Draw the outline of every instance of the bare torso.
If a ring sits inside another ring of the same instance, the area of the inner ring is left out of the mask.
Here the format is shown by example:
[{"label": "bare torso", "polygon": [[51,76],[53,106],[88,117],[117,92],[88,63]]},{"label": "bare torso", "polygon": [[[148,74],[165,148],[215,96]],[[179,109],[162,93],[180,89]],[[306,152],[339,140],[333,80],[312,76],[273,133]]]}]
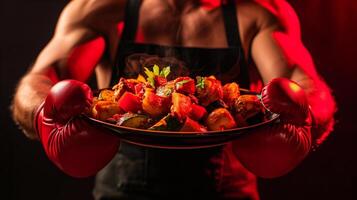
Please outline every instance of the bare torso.
[{"label": "bare torso", "polygon": [[[220,7],[207,8],[194,1],[188,1],[186,5],[182,6],[175,5],[174,1],[150,0],[143,0],[140,10],[136,42],[143,43],[149,43],[172,46],[200,47],[207,48],[224,48],[228,46],[227,43],[223,17]],[[275,18],[260,6],[252,1],[239,1],[236,6],[240,35],[246,58],[249,57],[250,45],[254,36],[258,31],[260,26],[264,26],[264,23],[269,23],[269,19],[273,24]],[[99,87],[108,87],[111,68],[108,64],[101,64],[96,69]],[[120,29],[119,32],[112,31],[109,37],[112,59],[116,53],[117,44],[120,39]]]}]

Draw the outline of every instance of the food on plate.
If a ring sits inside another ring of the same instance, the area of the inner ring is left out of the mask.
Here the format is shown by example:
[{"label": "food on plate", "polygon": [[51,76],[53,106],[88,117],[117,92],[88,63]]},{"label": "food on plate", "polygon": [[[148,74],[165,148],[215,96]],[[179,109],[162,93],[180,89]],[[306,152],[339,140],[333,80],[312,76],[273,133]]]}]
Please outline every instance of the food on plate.
[{"label": "food on plate", "polygon": [[151,120],[148,116],[140,114],[130,113],[126,113],[121,116],[119,116],[119,119],[116,125],[123,126],[134,128],[148,128],[151,122]]},{"label": "food on plate", "polygon": [[239,127],[243,127],[253,123],[264,121],[265,112],[266,112],[264,107],[257,95],[242,95],[235,99],[232,110],[233,110],[234,116],[237,123]]},{"label": "food on plate", "polygon": [[169,112],[171,104],[171,100],[170,96],[160,96],[155,93],[154,89],[150,88],[146,88],[145,91],[142,101],[142,107],[143,111],[151,117],[156,118],[166,115]]},{"label": "food on plate", "polygon": [[225,108],[218,108],[211,112],[208,116],[206,122],[208,129],[211,130],[215,131],[222,130],[231,129],[237,127],[236,123],[231,113]]},{"label": "food on plate", "polygon": [[119,106],[116,102],[103,100],[100,100],[96,102],[92,108],[92,117],[104,121],[109,118],[118,113],[121,113],[121,110]]},{"label": "food on plate", "polygon": [[161,67],[154,65],[152,69],[145,68],[145,75],[139,75],[137,79],[129,79],[121,78],[117,84],[110,89],[101,90],[98,96],[94,98],[90,115],[94,118],[121,126],[161,131],[196,132],[218,131],[242,127],[261,122],[265,120],[265,115],[266,111],[257,95],[240,94],[239,84],[235,82],[228,83],[222,86],[221,81],[217,80],[214,76],[203,77],[199,76],[194,79],[186,76],[178,77],[173,80],[167,78],[170,73],[170,67]]},{"label": "food on plate", "polygon": [[218,80],[213,76],[208,76],[210,77],[198,77],[196,78],[197,82],[197,96],[202,106],[207,106],[211,103],[215,102],[215,101],[223,99],[223,90],[221,82]]}]

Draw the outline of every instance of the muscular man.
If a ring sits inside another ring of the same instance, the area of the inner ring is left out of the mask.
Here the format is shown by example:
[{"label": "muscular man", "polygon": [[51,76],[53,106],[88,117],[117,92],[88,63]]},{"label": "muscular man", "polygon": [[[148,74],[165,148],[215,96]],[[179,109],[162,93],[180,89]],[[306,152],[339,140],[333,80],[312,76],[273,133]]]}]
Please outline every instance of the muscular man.
[{"label": "muscular man", "polygon": [[[238,199],[258,199],[255,175],[263,177],[276,177],[288,173],[306,156],[313,146],[321,143],[332,129],[335,104],[328,87],[320,78],[315,69],[310,55],[301,42],[299,22],[292,8],[283,0],[268,1],[260,0],[228,0],[223,3],[219,0],[76,0],[70,2],[64,9],[58,22],[54,36],[38,57],[33,67],[21,80],[15,95],[13,107],[14,119],[22,128],[27,136],[41,141],[48,157],[64,172],[75,177],[83,177],[93,175],[105,166],[98,174],[94,195],[98,199],[139,199],[181,198]],[[249,87],[253,90],[260,91],[265,83],[269,85],[263,88],[263,101],[270,110],[281,114],[281,122],[263,130],[258,129],[242,138],[224,146],[197,150],[165,150],[140,147],[121,142],[105,130],[87,123],[78,115],[87,109],[92,97],[89,87],[84,83],[95,70],[99,88],[108,87],[117,81],[119,77],[130,75],[130,59],[146,55],[156,56],[158,60],[168,58],[169,62],[183,62],[193,74],[207,73],[216,75],[224,81],[237,81],[243,86]]]}]

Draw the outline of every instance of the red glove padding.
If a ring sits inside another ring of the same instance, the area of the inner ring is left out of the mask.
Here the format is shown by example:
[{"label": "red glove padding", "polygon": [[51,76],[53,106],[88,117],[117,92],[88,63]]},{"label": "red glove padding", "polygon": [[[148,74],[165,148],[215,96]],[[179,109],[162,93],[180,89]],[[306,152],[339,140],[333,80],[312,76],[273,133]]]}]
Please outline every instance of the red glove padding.
[{"label": "red glove padding", "polygon": [[300,163],[310,150],[311,146],[311,115],[308,102],[307,97],[303,89],[296,83],[284,78],[276,78],[263,88],[262,93],[262,101],[267,109],[273,112],[280,114],[280,122],[254,130],[248,133],[243,137],[233,142],[233,146],[235,154],[245,167],[252,172],[261,177],[270,178],[284,175],[290,171]]},{"label": "red glove padding", "polygon": [[106,130],[88,123],[85,119],[81,118],[80,114],[86,111],[90,106],[92,99],[92,92],[88,85],[75,80],[67,80],[60,82],[53,86],[44,102],[39,108],[35,118],[35,127],[47,155],[61,170],[69,175],[76,177],[85,177],[93,175],[105,166],[112,158],[118,150],[119,142],[118,138],[111,134]]}]

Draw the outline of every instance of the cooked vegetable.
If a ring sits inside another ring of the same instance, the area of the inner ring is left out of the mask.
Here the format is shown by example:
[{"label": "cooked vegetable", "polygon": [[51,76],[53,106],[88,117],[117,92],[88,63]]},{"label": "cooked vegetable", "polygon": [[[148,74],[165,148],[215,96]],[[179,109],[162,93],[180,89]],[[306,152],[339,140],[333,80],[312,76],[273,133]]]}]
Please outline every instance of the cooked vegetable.
[{"label": "cooked vegetable", "polygon": [[196,83],[196,88],[199,89],[203,90],[205,86],[205,78],[200,76],[198,76],[196,77],[197,85]]},{"label": "cooked vegetable", "polygon": [[201,106],[196,104],[192,104],[192,109],[189,115],[192,119],[198,121],[205,117],[207,114],[207,112],[205,108]]},{"label": "cooked vegetable", "polygon": [[127,79],[121,78],[119,81],[119,83],[115,85],[112,89],[114,90],[114,96],[116,101],[119,100],[122,95],[126,92],[136,93],[135,92],[135,86],[138,84],[142,84],[142,82],[141,82],[136,79]]},{"label": "cooked vegetable", "polygon": [[197,121],[190,119],[188,116],[185,121],[185,122],[180,130],[182,132],[207,132],[207,129],[197,122]]},{"label": "cooked vegetable", "polygon": [[265,109],[261,103],[259,98],[255,95],[242,95],[238,97],[234,103],[233,112],[234,112],[234,116],[239,127],[245,126],[249,125],[247,120],[255,116],[265,116],[260,114],[264,114],[265,110]]},{"label": "cooked vegetable", "polygon": [[98,98],[99,101],[114,101],[114,91],[109,89],[104,89],[100,91]]},{"label": "cooked vegetable", "polygon": [[175,84],[175,88],[176,92],[177,92],[189,95],[190,94],[194,94],[195,92],[195,82],[192,78],[188,77],[178,77],[180,78],[176,78],[174,82]]},{"label": "cooked vegetable", "polygon": [[227,109],[223,108],[218,108],[209,114],[206,121],[206,124],[209,130],[216,131],[230,129],[237,127],[237,125],[233,117],[229,111]]},{"label": "cooked vegetable", "polygon": [[147,76],[147,81],[153,88],[157,87],[166,83],[167,81],[166,79],[170,72],[170,67],[167,67],[163,68],[160,72],[160,69],[158,65],[154,65],[153,67],[153,71],[151,71],[147,68],[145,66],[145,70],[144,72]]},{"label": "cooked vegetable", "polygon": [[171,114],[176,117],[177,117],[179,121],[183,122],[192,110],[192,105],[190,97],[184,95],[176,92],[175,92],[173,93],[172,94],[172,99]]},{"label": "cooked vegetable", "polygon": [[145,115],[130,113],[126,113],[120,117],[117,123],[117,125],[122,126],[136,128],[146,128],[150,126],[150,121],[151,121],[149,117]]},{"label": "cooked vegetable", "polygon": [[159,76],[155,76],[154,80],[155,82],[155,87],[158,87],[166,84],[167,83],[167,79],[164,77]]},{"label": "cooked vegetable", "polygon": [[205,132],[208,130],[216,131],[234,128],[244,126],[261,122],[265,120],[265,110],[258,97],[254,95],[240,95],[239,85],[235,82],[227,83],[222,87],[221,82],[213,76],[205,77],[201,77],[197,76],[195,80],[187,76],[177,77],[173,80],[166,80],[170,72],[170,67],[161,68],[155,64],[152,69],[145,68],[145,73],[147,77],[140,75],[135,79],[129,79],[121,78],[118,83],[111,89],[106,89],[101,91],[98,96],[93,98],[93,103],[91,108],[87,112],[97,119],[103,120],[121,126],[140,128],[148,128],[152,130],[193,132]]},{"label": "cooked vegetable", "polygon": [[140,74],[139,74],[136,80],[142,83],[146,83],[146,79],[143,77],[145,76],[143,76]]},{"label": "cooked vegetable", "polygon": [[150,130],[154,130],[169,131],[178,131],[182,127],[182,123],[175,117],[169,114],[163,118],[154,125],[148,129]]},{"label": "cooked vegetable", "polygon": [[138,97],[142,97],[144,94],[145,89],[144,91],[145,83],[139,83],[135,85],[135,93]]},{"label": "cooked vegetable", "polygon": [[209,113],[215,110],[216,109],[220,108],[224,108],[228,109],[230,107],[222,100],[218,100],[213,102],[207,106],[206,107],[207,112],[209,112]]},{"label": "cooked vegetable", "polygon": [[223,91],[222,87],[221,82],[217,80],[213,77],[200,77],[196,79],[201,82],[200,84],[196,85],[196,89],[197,96],[201,104],[201,105],[206,106],[210,104],[215,101],[219,100],[223,98]]},{"label": "cooked vegetable", "polygon": [[239,85],[237,83],[233,82],[232,83],[228,83],[223,86],[223,100],[227,105],[231,107],[234,103],[236,99],[240,96]]},{"label": "cooked vegetable", "polygon": [[160,96],[164,97],[171,96],[171,95],[174,91],[175,90],[175,86],[174,81],[170,81],[168,82],[164,85],[157,87],[156,92],[157,95]]},{"label": "cooked vegetable", "polygon": [[97,119],[105,121],[106,119],[111,117],[116,114],[121,113],[122,111],[116,102],[110,101],[97,101],[95,105],[93,106],[92,111],[92,117],[96,118]]},{"label": "cooked vegetable", "polygon": [[125,86],[125,80],[124,78],[120,78],[119,83],[112,87],[112,88],[114,91],[114,97],[115,101],[118,101],[120,98],[124,93],[126,91]]},{"label": "cooked vegetable", "polygon": [[154,118],[157,118],[162,116],[168,113],[170,109],[171,103],[171,97],[164,97],[156,95],[153,89],[149,88],[146,88],[144,95],[143,101],[142,103],[142,107],[145,112],[146,113],[150,116]]},{"label": "cooked vegetable", "polygon": [[137,112],[142,109],[141,106],[141,102],[139,97],[134,94],[130,92],[125,92],[118,101],[118,104],[120,108],[126,112]]}]

